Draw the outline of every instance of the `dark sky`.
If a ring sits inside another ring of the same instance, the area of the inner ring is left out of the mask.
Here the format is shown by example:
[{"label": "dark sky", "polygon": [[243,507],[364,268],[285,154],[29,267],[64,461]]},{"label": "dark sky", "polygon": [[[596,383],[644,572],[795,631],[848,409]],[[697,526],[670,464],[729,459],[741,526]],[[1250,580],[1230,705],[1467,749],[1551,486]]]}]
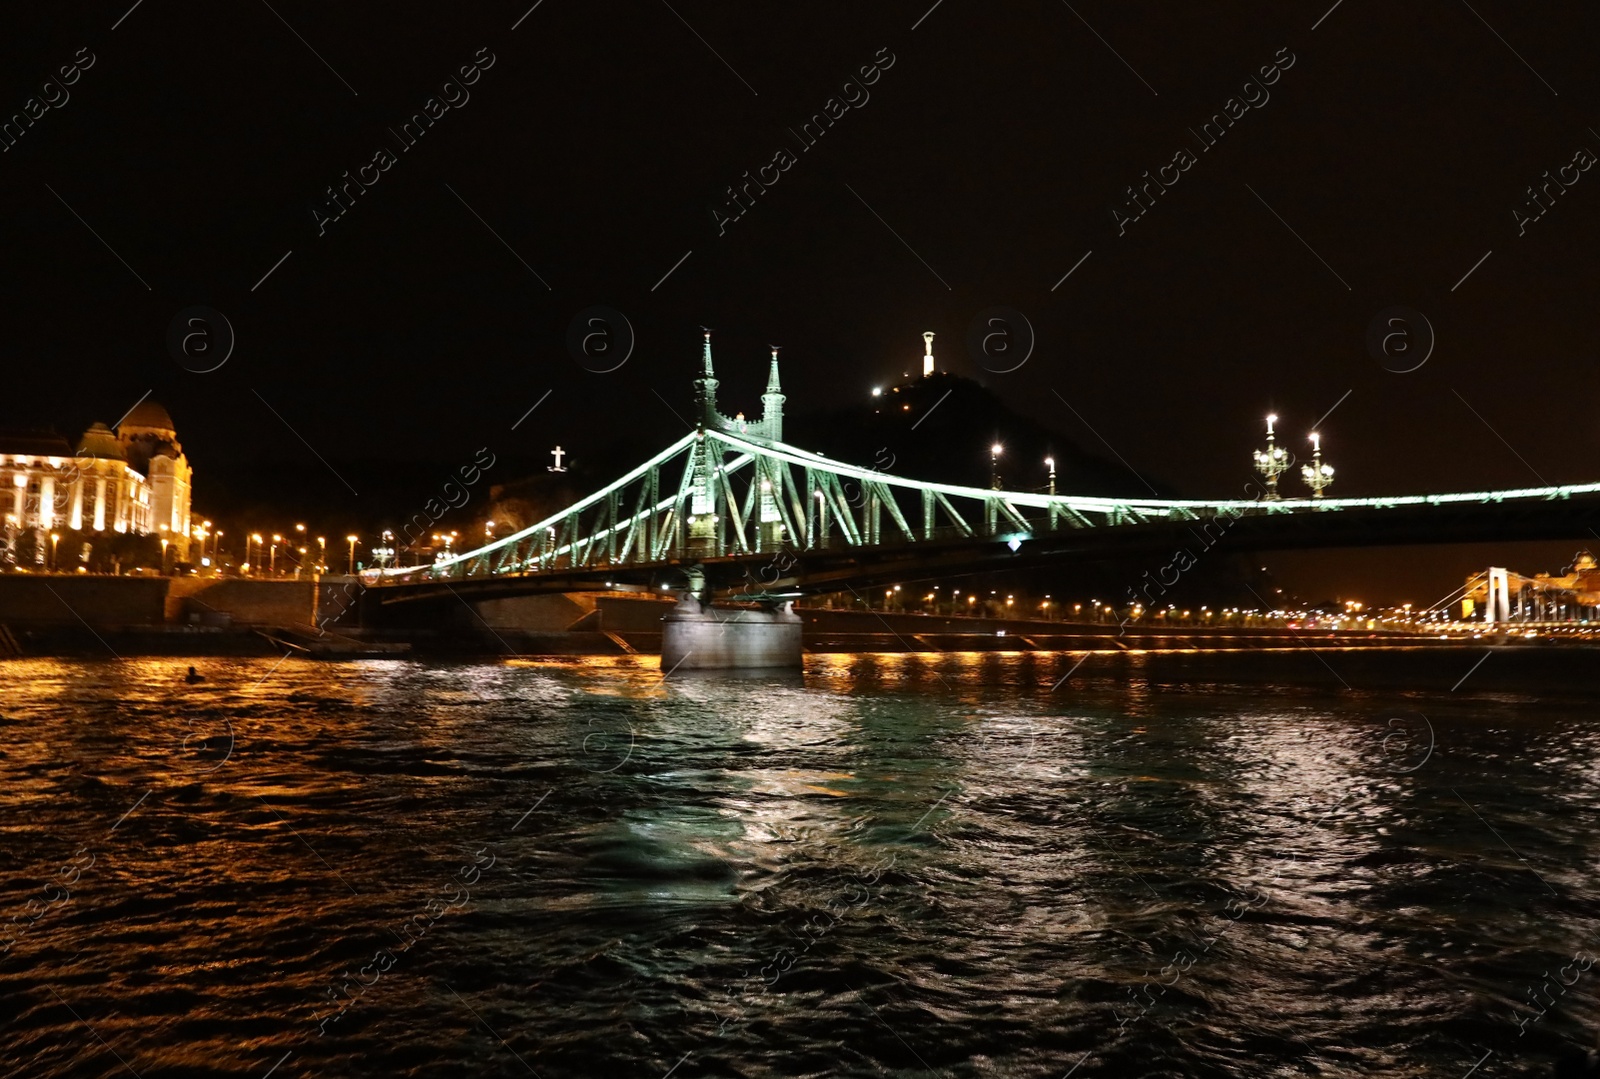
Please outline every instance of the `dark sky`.
[{"label": "dark sky", "polygon": [[[578,454],[623,433],[663,445],[684,429],[701,324],[713,326],[726,408],[757,410],[768,342],[782,345],[791,411],[850,399],[916,363],[927,328],[944,367],[980,378],[1016,409],[1196,496],[1239,493],[1269,407],[1297,448],[1319,416],[1339,495],[1434,491],[1596,480],[1599,170],[1580,171],[1543,217],[1518,228],[1529,185],[1600,145],[1594,56],[1600,13],[1595,4],[1444,0],[1202,4],[960,0],[816,4],[568,0],[476,4],[197,3],[122,0],[11,11],[0,49],[0,111],[16,113],[85,48],[95,61],[1,157],[7,310],[0,425],[111,423],[148,390],[173,412],[204,502],[207,471],[248,462],[467,462],[479,446],[526,458],[559,443]],[[564,344],[572,316],[596,303],[624,312],[638,336],[630,360],[606,375],[583,370]],[[968,324],[994,305],[1021,311],[1038,335],[1030,360],[1011,373],[984,372],[965,352]],[[238,336],[231,358],[214,373],[184,371],[165,344],[174,315],[195,304],[222,311]],[[1438,340],[1420,370],[1386,371],[1365,343],[1374,316],[1397,305],[1423,314]],[[786,148],[796,160],[723,235],[712,217],[729,186]],[[318,228],[326,188],[385,148],[396,158],[343,216]],[[1124,190],[1182,150],[1196,160],[1119,236]],[[444,94],[460,101],[404,152],[391,130]],[[807,151],[790,131],[846,93],[858,101]],[[1257,102],[1207,151],[1191,131],[1247,93]],[[494,57],[462,97],[451,79],[478,55]],[[858,95],[859,68],[892,54],[893,64]],[[1259,69],[1292,54],[1262,100]]]}]

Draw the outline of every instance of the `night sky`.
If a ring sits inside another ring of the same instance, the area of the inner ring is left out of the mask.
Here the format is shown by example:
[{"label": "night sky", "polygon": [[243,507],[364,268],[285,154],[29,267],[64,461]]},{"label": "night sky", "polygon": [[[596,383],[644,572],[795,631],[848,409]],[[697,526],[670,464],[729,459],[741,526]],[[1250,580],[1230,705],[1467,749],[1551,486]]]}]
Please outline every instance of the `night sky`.
[{"label": "night sky", "polygon": [[[55,99],[0,157],[8,309],[0,424],[79,431],[91,421],[113,422],[148,391],[172,412],[206,508],[208,474],[386,459],[419,472],[470,461],[478,447],[532,461],[558,443],[580,456],[624,436],[661,447],[685,429],[702,325],[712,327],[725,411],[758,411],[768,344],[781,345],[790,413],[857,400],[918,363],[925,329],[944,368],[979,379],[1014,408],[1096,452],[1194,496],[1239,496],[1268,409],[1297,452],[1318,418],[1339,495],[1414,493],[1600,479],[1596,304],[1600,171],[1580,166],[1599,150],[1594,4],[1448,0],[1201,4],[1107,2],[739,4],[676,1],[346,5],[119,1],[10,11],[0,50],[4,116]],[[1378,554],[1280,562],[1310,592],[1446,587],[1486,552]],[[637,337],[628,362],[604,374],[582,368],[566,347],[570,320],[594,304],[623,312]],[[222,368],[195,374],[169,354],[168,327],[192,305],[220,310],[238,338]],[[1016,371],[984,370],[964,344],[975,316],[997,306],[1025,315],[1038,343]],[[1425,316],[1437,340],[1422,367],[1397,373],[1368,348],[1372,320],[1397,306]],[[789,162],[733,221],[727,191],[782,152]],[[1560,569],[1574,543],[1508,549],[1524,572]],[[343,212],[326,193],[381,152],[390,157]],[[834,99],[835,121],[811,147],[796,132]],[[437,119],[411,147],[398,132],[433,99]],[[1170,177],[1142,214],[1126,188]],[[1201,125],[1233,109],[1234,123],[1209,147]],[[982,455],[994,432],[973,428],[972,454]]]}]

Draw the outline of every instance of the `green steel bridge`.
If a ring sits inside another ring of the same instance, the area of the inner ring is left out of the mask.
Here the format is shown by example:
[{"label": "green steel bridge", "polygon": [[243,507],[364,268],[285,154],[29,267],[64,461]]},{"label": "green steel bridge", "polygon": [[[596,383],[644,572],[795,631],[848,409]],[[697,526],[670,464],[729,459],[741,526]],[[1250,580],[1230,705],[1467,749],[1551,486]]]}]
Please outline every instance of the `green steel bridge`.
[{"label": "green steel bridge", "polygon": [[693,592],[697,596],[776,601],[806,594],[1039,565],[1065,558],[1086,559],[1201,552],[1544,539],[1600,539],[1600,483],[1441,494],[1342,498],[1275,498],[1269,485],[1242,499],[1115,498],[977,488],[916,480],[847,464],[782,442],[782,396],[775,350],[761,420],[728,419],[717,410],[708,333],[701,376],[696,382],[699,427],[597,492],[514,534],[424,566],[367,571],[368,598],[384,606],[450,595],[467,600],[612,587]]}]

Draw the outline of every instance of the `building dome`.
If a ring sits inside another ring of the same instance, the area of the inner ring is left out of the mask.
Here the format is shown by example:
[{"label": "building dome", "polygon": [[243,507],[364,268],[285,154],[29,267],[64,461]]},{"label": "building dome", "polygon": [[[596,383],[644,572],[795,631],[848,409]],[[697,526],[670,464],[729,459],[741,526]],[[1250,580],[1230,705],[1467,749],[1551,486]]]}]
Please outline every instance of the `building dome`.
[{"label": "building dome", "polygon": [[164,432],[171,434],[176,432],[173,422],[166,409],[159,403],[146,399],[137,404],[122,421],[120,428],[124,430],[131,428],[140,428]]},{"label": "building dome", "polygon": [[122,460],[127,459],[123,448],[116,437],[108,427],[102,423],[95,423],[84,434],[77,447],[77,456],[83,457]]}]

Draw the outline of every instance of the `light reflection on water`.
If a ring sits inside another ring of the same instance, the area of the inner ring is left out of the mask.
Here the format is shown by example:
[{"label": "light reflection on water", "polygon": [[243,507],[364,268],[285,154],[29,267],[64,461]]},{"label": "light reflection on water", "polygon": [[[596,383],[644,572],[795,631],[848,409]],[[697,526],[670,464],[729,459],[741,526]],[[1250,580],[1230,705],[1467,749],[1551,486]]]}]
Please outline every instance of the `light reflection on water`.
[{"label": "light reflection on water", "polygon": [[263,1075],[280,1060],[278,1075],[649,1075],[841,1074],[1074,1075],[1460,1075],[1488,1051],[1495,1075],[1539,1074],[1558,1053],[1594,1037],[1595,974],[1539,996],[1529,991],[1596,938],[1594,813],[1600,777],[1591,699],[1512,690],[1358,689],[1273,681],[1271,664],[1299,659],[1188,656],[1175,668],[1149,655],[1100,655],[1052,692],[1083,654],[811,655],[805,675],[661,677],[651,657],[452,664],[206,659],[207,683],[184,686],[187,659],[0,663],[0,923],[3,1071],[31,1075]]}]

